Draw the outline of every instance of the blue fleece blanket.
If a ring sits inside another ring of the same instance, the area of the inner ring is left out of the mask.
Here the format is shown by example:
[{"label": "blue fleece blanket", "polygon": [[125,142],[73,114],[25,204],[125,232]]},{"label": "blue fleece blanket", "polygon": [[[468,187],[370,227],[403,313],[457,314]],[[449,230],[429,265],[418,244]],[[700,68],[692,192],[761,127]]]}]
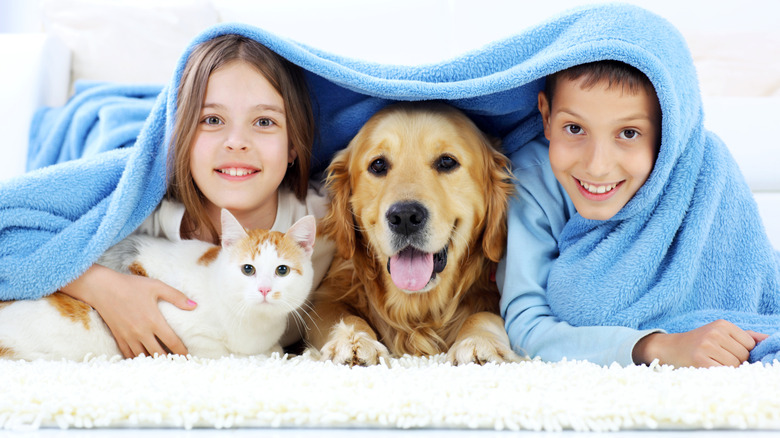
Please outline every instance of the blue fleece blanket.
[{"label": "blue fleece blanket", "polygon": [[[166,149],[171,131],[178,84],[185,60],[195,44],[224,33],[238,33],[257,40],[306,70],[319,130],[313,172],[324,169],[333,153],[343,147],[373,113],[394,100],[443,100],[467,112],[483,130],[503,139],[505,153],[522,153],[522,145],[542,132],[535,101],[546,75],[577,64],[606,59],[624,61],[644,71],[656,87],[663,114],[663,141],[657,163],[647,183],[616,217],[608,221],[589,221],[577,216],[567,225],[560,245],[561,255],[551,274],[549,295],[554,311],[574,324],[617,324],[635,327],[661,327],[671,331],[688,330],[722,316],[744,326],[773,334],[780,325],[778,263],[764,233],[750,192],[724,145],[713,134],[705,131],[695,71],[683,37],[664,19],[634,6],[614,4],[576,9],[450,61],[420,66],[380,65],[337,56],[241,24],[223,24],[205,31],[185,50],[168,85],[162,89],[110,86],[87,86],[59,115],[42,113],[36,121],[30,167],[49,166],[0,185],[0,299],[36,298],[50,293],[82,274],[106,249],[136,228],[153,210],[165,192]],[[754,358],[771,358],[780,348],[780,336],[771,338],[754,351]],[[133,144],[130,125],[143,119],[137,138]],[[138,108],[154,100],[148,111]],[[106,112],[106,98],[115,107]]]}]

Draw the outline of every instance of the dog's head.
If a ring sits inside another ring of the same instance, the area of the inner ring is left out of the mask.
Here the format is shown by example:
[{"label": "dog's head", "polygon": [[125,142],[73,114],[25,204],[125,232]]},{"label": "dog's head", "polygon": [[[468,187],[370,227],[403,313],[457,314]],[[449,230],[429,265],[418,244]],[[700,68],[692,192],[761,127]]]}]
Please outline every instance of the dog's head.
[{"label": "dog's head", "polygon": [[376,262],[387,268],[396,287],[406,292],[424,292],[435,288],[444,270],[457,271],[459,261],[470,255],[470,251],[481,251],[489,260],[498,261],[502,254],[506,237],[506,207],[512,188],[507,159],[493,147],[490,140],[461,112],[444,104],[424,103],[404,103],[392,105],[378,112],[366,123],[346,148],[337,154],[328,169],[327,183],[332,199],[331,211],[323,222],[323,229],[337,244],[340,255],[345,258],[354,257],[356,245],[367,245]]}]

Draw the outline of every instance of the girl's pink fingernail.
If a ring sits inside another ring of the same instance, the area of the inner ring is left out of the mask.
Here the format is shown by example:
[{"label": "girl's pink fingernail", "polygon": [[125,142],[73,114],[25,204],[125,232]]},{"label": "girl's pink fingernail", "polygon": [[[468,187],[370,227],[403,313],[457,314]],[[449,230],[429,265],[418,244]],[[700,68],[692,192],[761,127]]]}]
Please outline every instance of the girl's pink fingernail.
[{"label": "girl's pink fingernail", "polygon": [[195,306],[198,304],[192,300],[188,299],[187,303],[188,303],[189,306]]}]

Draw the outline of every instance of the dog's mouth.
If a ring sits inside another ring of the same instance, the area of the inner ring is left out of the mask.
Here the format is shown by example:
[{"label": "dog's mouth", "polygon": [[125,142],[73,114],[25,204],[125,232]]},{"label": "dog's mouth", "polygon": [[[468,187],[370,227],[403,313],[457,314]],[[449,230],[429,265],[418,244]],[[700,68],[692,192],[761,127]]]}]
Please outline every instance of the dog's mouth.
[{"label": "dog's mouth", "polygon": [[427,253],[411,246],[408,246],[394,255],[388,260],[387,269],[395,286],[400,289],[414,292],[419,291],[427,285],[435,278],[437,274],[443,271],[447,263],[447,247],[436,253]]}]

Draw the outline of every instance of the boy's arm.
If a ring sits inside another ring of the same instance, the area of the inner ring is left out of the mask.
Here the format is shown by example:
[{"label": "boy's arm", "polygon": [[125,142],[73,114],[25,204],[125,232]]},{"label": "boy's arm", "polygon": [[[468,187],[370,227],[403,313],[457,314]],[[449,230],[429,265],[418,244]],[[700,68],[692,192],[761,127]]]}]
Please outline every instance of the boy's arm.
[{"label": "boy's arm", "polygon": [[549,167],[546,155],[546,146],[530,142],[521,151],[524,155],[520,163],[514,162],[514,169],[518,184],[516,197],[511,200],[508,218],[507,254],[498,266],[497,281],[501,294],[501,312],[513,349],[519,354],[554,362],[563,358],[591,361],[595,363],[606,365],[616,362],[622,365],[633,364],[632,351],[639,340],[656,330],[641,331],[623,327],[606,326],[592,327],[574,327],[556,317],[547,303],[546,294],[547,278],[552,264],[558,255],[557,237],[574,209],[563,193]]}]

